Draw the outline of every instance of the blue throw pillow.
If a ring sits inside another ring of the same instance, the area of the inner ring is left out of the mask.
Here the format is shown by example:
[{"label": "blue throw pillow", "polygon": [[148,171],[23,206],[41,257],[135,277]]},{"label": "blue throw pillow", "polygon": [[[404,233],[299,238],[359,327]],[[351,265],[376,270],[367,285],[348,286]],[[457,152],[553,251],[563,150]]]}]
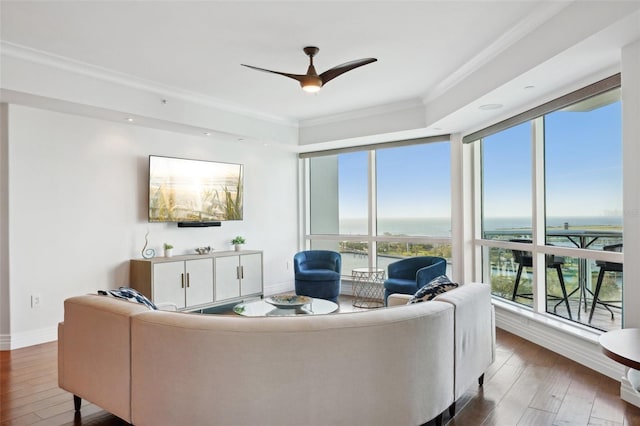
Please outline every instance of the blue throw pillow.
[{"label": "blue throw pillow", "polygon": [[417,291],[413,297],[409,300],[408,304],[417,303],[431,300],[440,294],[458,287],[458,283],[452,283],[446,275],[442,275],[435,278]]}]

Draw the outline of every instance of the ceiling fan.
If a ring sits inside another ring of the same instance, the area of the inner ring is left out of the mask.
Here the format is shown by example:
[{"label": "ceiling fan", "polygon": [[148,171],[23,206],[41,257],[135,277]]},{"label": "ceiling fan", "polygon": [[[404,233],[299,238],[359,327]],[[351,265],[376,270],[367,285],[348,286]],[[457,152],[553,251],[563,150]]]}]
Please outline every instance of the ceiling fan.
[{"label": "ceiling fan", "polygon": [[310,63],[306,74],[293,74],[269,70],[245,64],[241,65],[255,70],[277,74],[297,80],[300,84],[303,90],[313,93],[319,91],[321,87],[331,80],[349,71],[361,66],[377,61],[377,58],[367,58],[355,60],[338,65],[318,75],[313,64],[313,58],[319,51],[319,47],[309,46],[303,49],[304,53],[309,57]]}]

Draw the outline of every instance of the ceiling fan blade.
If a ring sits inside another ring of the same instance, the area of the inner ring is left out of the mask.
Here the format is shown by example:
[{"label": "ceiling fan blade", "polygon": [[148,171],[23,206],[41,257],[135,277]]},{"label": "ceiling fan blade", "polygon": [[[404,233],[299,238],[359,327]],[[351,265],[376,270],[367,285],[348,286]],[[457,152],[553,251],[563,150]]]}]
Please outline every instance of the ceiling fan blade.
[{"label": "ceiling fan blade", "polygon": [[241,64],[242,66],[259,71],[276,74],[291,78],[296,80],[301,83],[303,79],[307,77],[308,76],[304,75],[293,74],[281,72],[265,69],[253,66],[244,64]]},{"label": "ceiling fan blade", "polygon": [[360,59],[341,64],[330,69],[324,72],[319,76],[324,84],[342,74],[361,66],[377,61],[377,58],[363,58],[365,59]]}]

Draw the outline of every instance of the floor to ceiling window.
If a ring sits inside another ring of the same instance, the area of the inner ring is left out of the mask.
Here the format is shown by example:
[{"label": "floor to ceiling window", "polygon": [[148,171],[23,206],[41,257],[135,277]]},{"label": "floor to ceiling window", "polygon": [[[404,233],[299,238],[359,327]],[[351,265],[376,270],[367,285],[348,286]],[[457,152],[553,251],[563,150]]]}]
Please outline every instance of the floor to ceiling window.
[{"label": "floor to ceiling window", "polygon": [[[486,239],[513,241],[524,239],[529,235],[516,233],[521,229],[531,230],[532,226],[531,122],[526,122],[483,138],[482,149],[482,236]],[[528,306],[532,304],[531,282],[526,271],[521,271],[516,284],[516,278],[519,265],[515,260],[512,250],[496,247],[490,247],[487,254],[490,260],[492,290],[494,294]],[[527,252],[523,252],[523,256],[532,256]]]},{"label": "floor to ceiling window", "polygon": [[449,141],[442,138],[434,138],[415,143],[385,144],[381,146],[371,146],[355,152],[334,152],[328,155],[316,152],[307,159],[307,194],[308,222],[306,238],[311,249],[327,249],[339,251],[343,258],[342,274],[348,276],[354,268],[373,267],[385,269],[389,263],[405,257],[424,255],[435,255],[445,257],[451,263],[451,190],[450,147]]},{"label": "floor to ceiling window", "polygon": [[618,75],[592,88],[584,88],[580,97],[571,102],[561,98],[537,115],[516,117],[506,124],[489,130],[479,138],[482,167],[477,177],[481,180],[482,195],[480,199],[481,228],[478,243],[482,248],[483,281],[491,283],[494,296],[512,303],[602,330],[621,328],[623,271],[621,102]]},{"label": "floor to ceiling window", "polygon": [[[622,252],[622,150],[620,89],[614,89],[548,114],[544,116],[545,186],[545,238],[548,245],[594,250],[617,252]],[[615,322],[616,314],[620,317],[622,294],[622,264],[611,265],[608,271],[606,261],[581,257],[565,257],[563,267],[569,282],[570,309],[577,320],[608,328],[608,321],[619,326],[620,322]],[[598,287],[598,279],[602,265],[605,271]],[[552,291],[548,282],[548,294]],[[576,295],[578,302],[573,306]],[[556,295],[558,287],[554,286]]]}]

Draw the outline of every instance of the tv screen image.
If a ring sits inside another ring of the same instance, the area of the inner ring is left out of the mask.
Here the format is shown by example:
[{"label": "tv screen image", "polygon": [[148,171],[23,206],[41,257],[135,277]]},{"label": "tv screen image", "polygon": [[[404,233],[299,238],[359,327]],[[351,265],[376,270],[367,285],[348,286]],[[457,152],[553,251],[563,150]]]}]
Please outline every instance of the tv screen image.
[{"label": "tv screen image", "polygon": [[219,221],[242,220],[243,216],[243,165],[208,161],[156,156],[150,155],[149,160],[149,222],[178,222],[189,223]]}]

